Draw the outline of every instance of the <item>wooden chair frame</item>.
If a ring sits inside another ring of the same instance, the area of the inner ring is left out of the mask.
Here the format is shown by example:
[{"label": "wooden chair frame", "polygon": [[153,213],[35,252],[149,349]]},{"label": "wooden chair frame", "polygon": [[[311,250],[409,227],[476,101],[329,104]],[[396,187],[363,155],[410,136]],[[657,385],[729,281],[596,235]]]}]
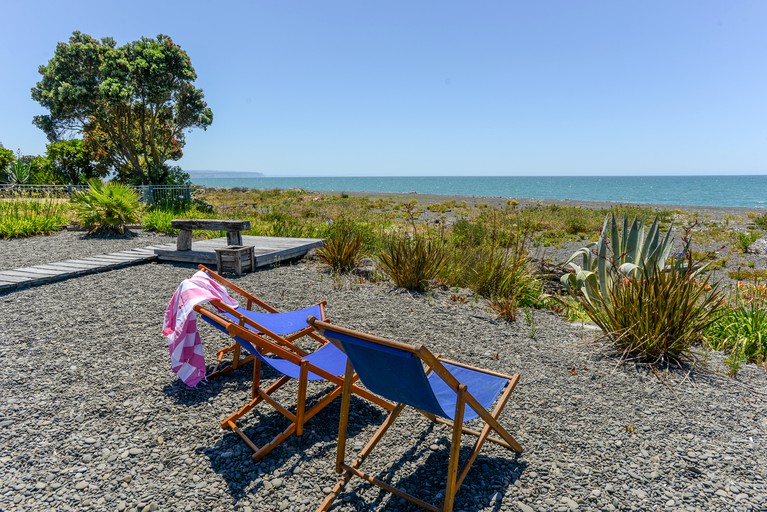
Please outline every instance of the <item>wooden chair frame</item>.
[{"label": "wooden chair frame", "polygon": [[[263,335],[241,325],[229,323],[227,329],[231,337],[239,337],[249,342],[263,354],[271,353],[300,367],[297,398],[295,412],[291,412],[288,408],[272,397],[273,393],[290,381],[291,377],[284,375],[264,390],[260,386],[260,377],[261,359],[255,358],[253,373],[253,385],[252,400],[238,411],[221,422],[222,428],[231,428],[253,451],[252,460],[257,461],[294,434],[300,437],[303,433],[304,424],[341,394],[346,384],[347,393],[354,393],[388,410],[392,409],[393,405],[374,394],[355,385],[357,378],[354,374],[343,377],[331,374],[313,364],[303,357],[307,354],[300,355],[268,339]],[[263,401],[266,402],[290,421],[290,425],[271,441],[260,447],[253,443],[237,425],[237,421]],[[309,371],[336,385],[331,391],[309,409],[306,408],[307,383]],[[348,386],[345,380],[349,380]]]},{"label": "wooden chair frame", "polygon": [[[412,345],[363,333],[311,318],[308,323],[323,333],[328,330],[351,336],[381,345],[409,352],[417,356],[426,367],[426,373],[433,371],[458,394],[453,422],[423,410],[415,409],[431,420],[452,427],[452,435],[444,500],[439,507],[415,497],[361,470],[360,466],[373,450],[406,405],[401,403],[394,406],[385,420],[352,462],[348,464],[345,459],[346,440],[349,415],[351,388],[355,374],[352,365],[348,360],[343,386],[336,463],[336,473],[343,475],[317,510],[326,511],[353,476],[358,477],[410,502],[433,512],[452,511],[456,494],[486,441],[491,441],[517,453],[522,453],[522,447],[497,420],[519,380],[519,374],[508,375],[464,364],[437,356],[421,345]],[[458,366],[509,380],[491,412],[485,409],[467,389],[466,385],[458,381],[445,367],[443,363]],[[484,427],[479,431],[464,427],[463,420],[466,405],[471,407],[485,423]],[[477,438],[463,465],[458,468],[462,434],[469,434]],[[489,436],[493,430],[501,437]],[[330,337],[329,340],[335,344],[340,344]]]}]

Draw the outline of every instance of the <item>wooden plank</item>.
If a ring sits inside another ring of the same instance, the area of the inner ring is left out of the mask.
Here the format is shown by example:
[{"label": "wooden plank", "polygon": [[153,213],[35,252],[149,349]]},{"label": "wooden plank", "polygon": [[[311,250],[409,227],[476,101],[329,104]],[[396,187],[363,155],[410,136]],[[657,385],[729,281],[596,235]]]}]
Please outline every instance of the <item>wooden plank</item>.
[{"label": "wooden plank", "polygon": [[68,270],[53,270],[39,267],[38,265],[33,267],[26,267],[14,269],[14,270],[22,272],[26,272],[34,274],[39,274],[44,276],[59,275],[68,272]]},{"label": "wooden plank", "polygon": [[90,268],[97,268],[102,266],[102,262],[88,260],[76,259],[68,260],[61,263],[67,263],[67,264],[71,263],[75,264],[84,265]]},{"label": "wooden plank", "polygon": [[140,249],[132,249],[130,250],[117,252],[116,254],[132,254],[137,255],[154,256],[154,251],[151,249],[146,249],[142,248]]},{"label": "wooden plank", "polygon": [[61,273],[68,273],[73,275],[76,275],[88,272],[93,267],[79,267],[65,266],[60,263],[51,263],[53,264],[38,265],[35,267],[44,269],[61,271]]},{"label": "wooden plank", "polygon": [[85,270],[88,269],[93,268],[93,265],[81,264],[74,263],[68,262],[56,262],[51,264],[39,265],[35,265],[42,268],[54,266],[55,268],[66,269],[73,271]]},{"label": "wooden plank", "polygon": [[246,220],[232,220],[210,219],[173,219],[170,226],[175,229],[207,230],[222,231],[234,230],[239,231],[250,229],[251,227],[250,221]]},{"label": "wooden plank", "polygon": [[105,256],[114,257],[126,258],[132,260],[138,260],[145,259],[150,256],[145,254],[129,253],[122,253],[119,252],[115,253],[110,253]]},{"label": "wooden plank", "polygon": [[110,255],[97,255],[88,257],[82,259],[85,261],[92,261],[102,263],[106,265],[113,263],[120,263],[132,260],[132,258],[112,256]]},{"label": "wooden plank", "polygon": [[38,275],[27,273],[29,272],[21,272],[14,270],[7,270],[0,273],[0,279],[17,282],[27,281],[31,281],[37,278]]}]

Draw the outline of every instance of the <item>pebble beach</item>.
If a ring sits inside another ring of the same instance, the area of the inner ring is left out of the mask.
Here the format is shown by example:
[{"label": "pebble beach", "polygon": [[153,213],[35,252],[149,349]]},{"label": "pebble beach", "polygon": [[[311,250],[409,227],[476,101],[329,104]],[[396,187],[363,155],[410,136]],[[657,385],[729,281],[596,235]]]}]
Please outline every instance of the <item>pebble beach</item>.
[{"label": "pebble beach", "polygon": [[[521,456],[487,443],[456,497],[455,511],[629,510],[767,510],[767,371],[752,364],[743,365],[736,380],[726,376],[721,353],[702,353],[695,367],[659,371],[631,364],[618,365],[616,357],[594,340],[596,333],[586,325],[569,323],[544,310],[508,324],[468,291],[434,290],[422,295],[353,277],[337,277],[310,258],[234,278],[236,283],[281,309],[295,309],[327,299],[327,317],[335,323],[381,336],[423,345],[452,359],[506,373],[521,373],[520,381],[500,419],[523,447]],[[0,294],[0,511],[66,510],[273,511],[315,510],[335,482],[334,465],[340,401],[336,400],[310,421],[302,438],[292,437],[258,463],[251,461],[249,448],[233,433],[220,427],[220,421],[243,405],[250,397],[250,367],[189,389],[170,372],[166,342],[161,333],[164,310],[176,286],[195,272],[194,266],[151,263]],[[429,502],[439,502],[443,488],[451,431],[407,410],[363,467]],[[46,237],[0,241],[0,267],[12,268],[169,242],[174,238],[139,231],[136,237],[97,239],[67,231]],[[355,479],[336,502],[333,510],[419,510],[414,506]],[[348,455],[355,455],[385,417],[382,409],[353,398]],[[256,443],[267,441],[286,427],[286,420],[267,407],[260,407],[240,425]],[[200,327],[207,362],[228,339],[201,322]],[[329,386],[311,383],[310,394],[316,401]],[[277,396],[289,405],[296,388],[289,386]],[[267,384],[277,376],[264,372]]]}]

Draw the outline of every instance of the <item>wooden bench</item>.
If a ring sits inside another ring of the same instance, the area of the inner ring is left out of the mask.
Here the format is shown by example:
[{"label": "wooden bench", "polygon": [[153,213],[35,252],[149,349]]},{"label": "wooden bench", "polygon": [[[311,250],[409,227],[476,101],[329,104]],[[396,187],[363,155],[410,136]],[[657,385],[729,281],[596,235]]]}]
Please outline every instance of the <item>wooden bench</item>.
[{"label": "wooden bench", "polygon": [[177,241],[177,251],[187,251],[192,249],[192,230],[204,230],[227,231],[227,245],[231,246],[236,245],[242,247],[243,243],[241,231],[251,229],[250,221],[244,220],[195,219],[172,219],[171,224],[172,228],[180,230]]}]

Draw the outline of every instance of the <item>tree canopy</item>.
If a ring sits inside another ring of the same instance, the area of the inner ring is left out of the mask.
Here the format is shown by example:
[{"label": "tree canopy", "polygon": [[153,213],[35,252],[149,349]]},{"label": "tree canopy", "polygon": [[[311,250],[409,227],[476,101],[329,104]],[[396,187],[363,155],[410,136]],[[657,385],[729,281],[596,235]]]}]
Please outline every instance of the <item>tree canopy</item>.
[{"label": "tree canopy", "polygon": [[9,167],[14,160],[14,155],[12,150],[4,148],[0,143],[0,178],[2,178]]},{"label": "tree canopy", "polygon": [[102,178],[107,176],[109,168],[102,162],[94,161],[84,147],[83,141],[79,139],[57,141],[47,144],[47,158],[53,170],[58,176],[58,180],[64,183],[75,185],[82,185],[92,178]]},{"label": "tree canopy", "polygon": [[68,41],[57,44],[53,59],[38,69],[42,78],[32,90],[32,98],[49,110],[49,114],[34,117],[33,123],[45,132],[50,142],[57,142],[72,134],[82,134],[85,150],[93,161],[105,163],[114,169],[121,181],[136,184],[173,183],[184,180],[185,174],[177,167],[167,165],[168,160],[180,160],[185,142],[184,132],[195,127],[205,129],[212,123],[212,111],[204,100],[203,91],[192,84],[197,77],[187,54],[166,35],[159,35],[154,39],[145,37],[118,48],[112,38],[97,39],[75,31]]}]

